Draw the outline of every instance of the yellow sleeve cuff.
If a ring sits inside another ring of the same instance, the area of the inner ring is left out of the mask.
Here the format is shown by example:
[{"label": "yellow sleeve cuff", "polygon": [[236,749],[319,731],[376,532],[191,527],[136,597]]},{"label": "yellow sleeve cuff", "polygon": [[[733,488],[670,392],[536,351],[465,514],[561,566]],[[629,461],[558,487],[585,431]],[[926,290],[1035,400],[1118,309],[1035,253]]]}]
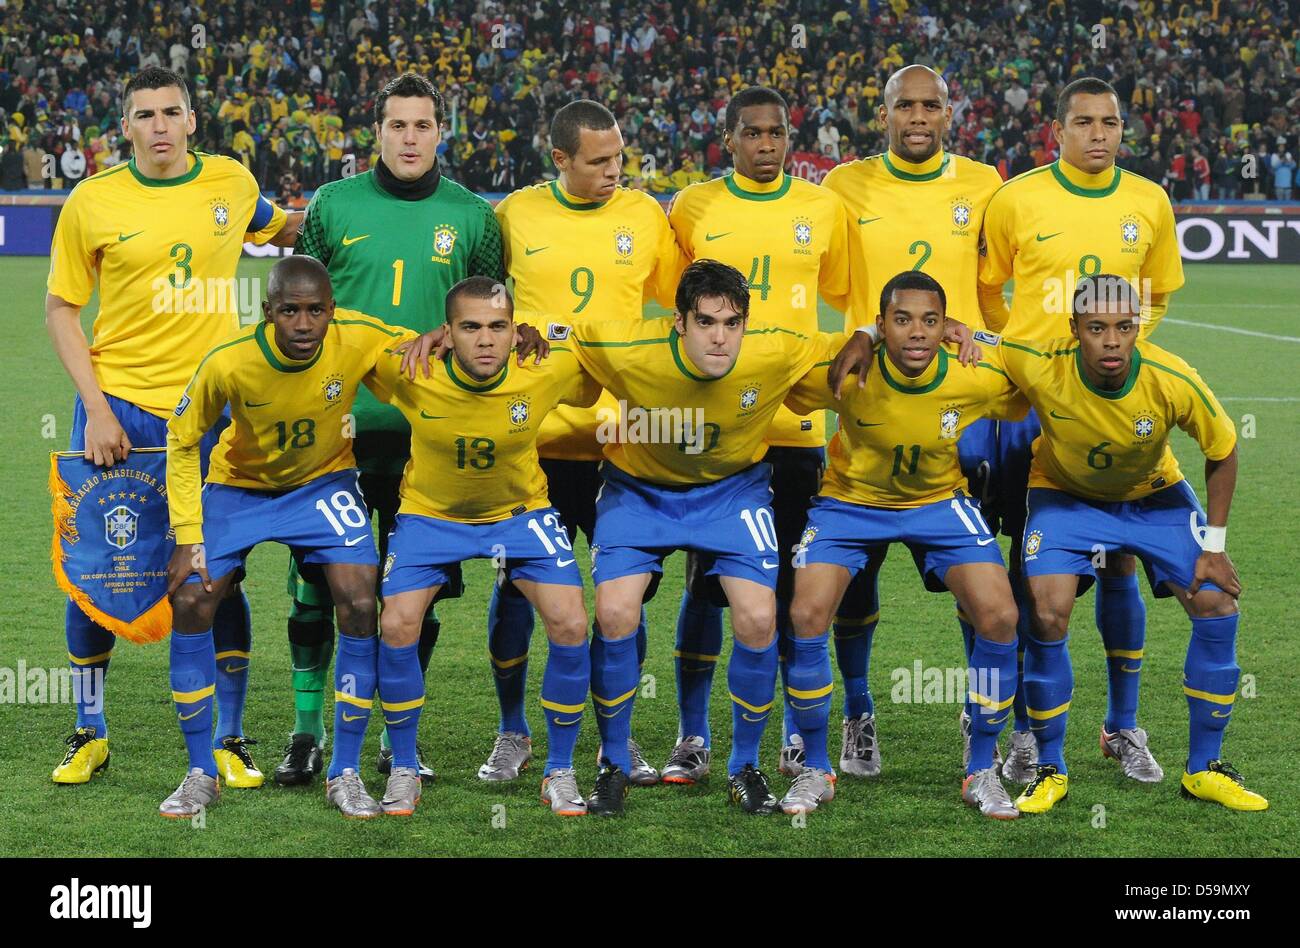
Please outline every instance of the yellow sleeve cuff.
[{"label": "yellow sleeve cuff", "polygon": [[180,525],[175,527],[175,541],[177,545],[184,545],[199,544],[203,543],[203,536],[202,523]]}]

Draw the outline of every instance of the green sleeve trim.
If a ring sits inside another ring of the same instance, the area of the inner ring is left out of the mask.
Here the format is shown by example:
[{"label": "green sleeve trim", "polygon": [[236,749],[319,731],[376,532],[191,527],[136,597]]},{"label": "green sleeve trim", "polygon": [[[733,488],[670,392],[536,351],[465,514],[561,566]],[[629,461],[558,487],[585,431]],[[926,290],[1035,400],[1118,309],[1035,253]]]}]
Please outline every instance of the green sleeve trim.
[{"label": "green sleeve trim", "polygon": [[268,323],[264,320],[257,325],[254,336],[262,353],[270,365],[278,371],[288,373],[295,373],[304,371],[314,366],[320,360],[325,344],[323,339],[312,358],[300,364],[288,364],[281,361],[276,355],[266,337],[266,327]]},{"label": "green sleeve trim", "polygon": [[1130,393],[1136,382],[1143,361],[1140,353],[1135,347],[1128,375],[1123,386],[1118,391],[1108,391],[1095,388],[1089,381],[1083,369],[1081,348],[1074,348],[1075,362],[1078,375],[1086,389],[1092,393],[1107,400],[1118,400]]},{"label": "green sleeve trim", "polygon": [[[1196,383],[1192,378],[1183,373],[1148,359],[1144,360],[1146,364],[1172,375],[1184,381],[1191,386],[1212,417],[1217,417],[1217,413],[1211,402],[1204,391]],[[1138,355],[1135,349],[1135,359]]]},{"label": "green sleeve trim", "polygon": [[777,333],[781,333],[790,335],[800,339],[810,339],[811,337],[793,330],[781,327],[767,327],[760,329],[745,330],[744,336],[757,335],[763,335]]},{"label": "green sleeve trim", "polygon": [[626,341],[592,341],[577,339],[573,339],[580,348],[616,348],[656,344],[662,344],[670,342],[670,337]]},{"label": "green sleeve trim", "polygon": [[1004,337],[1001,343],[1004,348],[1009,348],[1025,352],[1038,357],[1049,357],[1048,354],[1027,346],[1012,342]]},{"label": "green sleeve trim", "polygon": [[[223,350],[239,344],[254,341],[254,336],[250,334],[246,336],[223,343],[215,347],[207,353],[200,363],[195,372],[194,377],[202,370],[207,361],[219,352]],[[262,325],[266,325],[263,321]]]},{"label": "green sleeve trim", "polygon": [[336,318],[334,322],[339,325],[358,325],[367,327],[381,332],[392,337],[398,337],[405,334],[406,330],[394,330],[384,325],[362,319],[340,319]]},{"label": "green sleeve trim", "polygon": [[198,152],[192,150],[187,152],[195,157],[195,165],[179,177],[167,179],[155,179],[144,176],[139,170],[134,157],[129,160],[128,167],[137,182],[144,186],[158,188],[179,186],[194,180],[201,172],[203,165],[202,159]]},{"label": "green sleeve trim", "polygon": [[1009,377],[1005,371],[987,362],[977,362],[977,368],[984,368],[993,371],[1009,380]]}]

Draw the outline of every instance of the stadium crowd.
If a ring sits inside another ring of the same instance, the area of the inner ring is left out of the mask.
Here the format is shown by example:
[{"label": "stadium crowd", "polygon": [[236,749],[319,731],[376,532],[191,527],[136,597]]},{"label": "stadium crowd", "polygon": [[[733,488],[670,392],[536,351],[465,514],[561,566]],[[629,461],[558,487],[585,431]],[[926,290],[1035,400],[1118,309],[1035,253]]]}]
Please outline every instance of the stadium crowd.
[{"label": "stadium crowd", "polygon": [[1058,89],[1078,75],[1099,75],[1119,89],[1127,123],[1119,164],[1164,184],[1175,200],[1253,198],[1291,200],[1300,148],[1300,31],[1284,0],[1125,0],[1118,4],[1077,0],[1064,3],[864,1],[602,0],[580,6],[552,0],[304,0],[259,5],[236,0],[111,0],[92,4],[0,2],[0,183],[4,189],[64,187],[130,156],[118,127],[119,89],[132,72],[156,63],[187,75],[199,117],[196,147],[237,157],[288,207],[305,207],[303,192],[374,161],[373,96],[393,76],[412,69],[435,80],[446,100],[442,169],[476,192],[506,192],[551,175],[546,117],[573,98],[597,98],[617,115],[625,135],[628,184],[657,193],[672,192],[730,167],[719,126],[730,94],[749,84],[780,89],[792,106],[791,172],[818,181],[837,163],[884,149],[875,113],[887,75],[907,62],[931,62],[949,81],[954,118],[947,149],[995,165],[1005,178],[1056,158],[1050,123]]}]

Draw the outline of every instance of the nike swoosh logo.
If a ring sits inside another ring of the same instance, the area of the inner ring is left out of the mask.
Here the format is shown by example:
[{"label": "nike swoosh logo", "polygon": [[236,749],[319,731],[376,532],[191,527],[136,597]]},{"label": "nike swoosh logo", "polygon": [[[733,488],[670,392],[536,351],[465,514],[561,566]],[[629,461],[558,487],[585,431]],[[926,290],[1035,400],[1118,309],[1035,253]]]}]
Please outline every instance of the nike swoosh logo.
[{"label": "nike swoosh logo", "polygon": [[757,717],[752,717],[746,712],[742,712],[742,718],[746,721],[753,723],[763,723],[767,718],[766,713]]},{"label": "nike swoosh logo", "polygon": [[1231,712],[1224,713],[1217,711],[1211,711],[1212,717],[1221,718],[1226,718],[1230,717]]},{"label": "nike swoosh logo", "polygon": [[1045,729],[1049,726],[1047,725],[1036,726],[1031,723],[1030,728],[1031,731],[1040,731]]},{"label": "nike swoosh logo", "polygon": [[124,242],[129,240],[143,232],[144,231],[139,231],[128,235],[124,235],[119,232],[118,239],[119,242]]},{"label": "nike swoosh logo", "polygon": [[342,239],[342,246],[349,246],[355,243],[368,238],[371,234],[366,234],[350,238],[345,235]]},{"label": "nike swoosh logo", "polygon": [[350,716],[345,711],[342,715],[343,721],[348,722],[356,721],[368,717],[368,715],[360,715]]},{"label": "nike swoosh logo", "polygon": [[733,232],[723,232],[725,233],[713,234],[706,234],[705,238],[706,242],[721,238],[729,235]]},{"label": "nike swoosh logo", "polygon": [[996,537],[991,537],[984,540],[977,540],[977,545],[981,546],[981,547],[996,541]]},{"label": "nike swoosh logo", "polygon": [[824,702],[816,702],[815,704],[800,706],[792,700],[790,702],[791,707],[797,710],[811,710],[823,706]]},{"label": "nike swoosh logo", "polygon": [[876,423],[864,422],[858,419],[856,423],[860,427],[868,427],[879,426],[884,423]]},{"label": "nike swoosh logo", "polygon": [[526,247],[525,252],[526,256],[530,256],[536,253],[549,249],[549,245],[541,247],[535,248],[530,248]]},{"label": "nike swoosh logo", "polygon": [[227,664],[224,669],[226,673],[232,674],[249,669],[248,663],[242,666],[234,666]]},{"label": "nike swoosh logo", "polygon": [[575,559],[571,558],[566,560],[561,560],[557,558],[556,562],[556,566],[561,568],[571,564],[575,562]]},{"label": "nike swoosh logo", "polygon": [[1142,666],[1135,667],[1131,667],[1127,664],[1123,664],[1120,669],[1121,671],[1131,673],[1135,673],[1140,672]]},{"label": "nike swoosh logo", "polygon": [[355,545],[367,539],[367,537],[359,537],[349,540],[345,541],[345,546],[350,547]]},{"label": "nike swoosh logo", "polygon": [[880,217],[876,217],[868,219],[864,219],[859,217],[857,221],[859,225],[863,225],[871,223],[883,219]]},{"label": "nike swoosh logo", "polygon": [[1005,722],[1011,715],[1004,715],[1001,719],[987,721],[987,723],[994,726],[999,726],[1005,723]]},{"label": "nike swoosh logo", "polygon": [[245,407],[249,408],[264,407],[272,403],[270,401],[259,403],[255,403],[249,402],[245,400],[244,403]]},{"label": "nike swoosh logo", "polygon": [[394,720],[385,718],[385,725],[397,725],[409,720],[412,716],[410,714],[399,719]]},{"label": "nike swoosh logo", "polygon": [[178,718],[182,721],[190,720],[205,710],[208,706],[204,705],[188,715],[181,714]]},{"label": "nike swoosh logo", "polygon": [[1066,420],[1075,421],[1079,419],[1075,418],[1058,414],[1054,409],[1049,411],[1049,415],[1053,418],[1060,420]]},{"label": "nike swoosh logo", "polygon": [[449,416],[441,416],[431,415],[421,410],[420,414],[422,419],[431,420],[444,420]]},{"label": "nike swoosh logo", "polygon": [[1064,232],[1057,232],[1045,236],[1040,233],[1036,234],[1036,242],[1042,242],[1053,238],[1059,235]]},{"label": "nike swoosh logo", "polygon": [[612,713],[604,711],[603,709],[597,708],[598,714],[606,718],[611,718],[615,717],[623,711],[627,707],[626,703]]},{"label": "nike swoosh logo", "polygon": [[763,569],[776,569],[776,563],[770,563],[766,560],[763,560]]},{"label": "nike swoosh logo", "polygon": [[555,717],[551,720],[558,726],[571,726],[580,723],[582,719],[581,715],[569,721],[563,721],[559,717]]}]

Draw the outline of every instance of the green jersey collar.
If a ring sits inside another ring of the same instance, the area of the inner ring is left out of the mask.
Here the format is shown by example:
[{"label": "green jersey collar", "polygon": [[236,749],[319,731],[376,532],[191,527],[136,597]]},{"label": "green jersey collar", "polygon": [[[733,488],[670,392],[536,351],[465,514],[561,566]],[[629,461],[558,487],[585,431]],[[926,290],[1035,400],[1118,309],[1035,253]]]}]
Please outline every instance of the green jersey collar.
[{"label": "green jersey collar", "polygon": [[883,379],[890,387],[904,394],[923,394],[933,391],[941,385],[946,375],[948,359],[948,354],[944,349],[939,348],[933,361],[922,374],[921,378],[933,370],[933,376],[928,382],[921,384],[909,384],[904,376],[903,380],[895,378],[885,351],[883,343],[878,350],[878,368]]},{"label": "green jersey collar", "polygon": [[1100,397],[1110,400],[1117,400],[1126,396],[1133,388],[1137,380],[1142,361],[1140,352],[1134,347],[1128,376],[1120,389],[1113,391],[1099,389],[1093,386],[1085,373],[1082,358],[1081,347],[1075,349],[1075,362],[1078,375],[1083,384],[1088,391]]},{"label": "green jersey collar", "polygon": [[320,344],[311,358],[303,361],[293,360],[279,351],[272,337],[267,336],[267,321],[260,321],[255,330],[255,338],[262,353],[270,365],[278,371],[283,372],[300,372],[312,367],[318,362],[322,354],[324,346],[324,339]]},{"label": "green jersey collar", "polygon": [[133,177],[147,188],[173,188],[180,184],[187,184],[199,176],[199,172],[203,170],[203,160],[197,151],[189,151],[185,154],[194,156],[194,166],[177,178],[146,178],[135,162],[134,156],[125,164],[130,169]]},{"label": "green jersey collar", "polygon": [[669,340],[670,348],[676,365],[683,375],[692,380],[700,382],[715,382],[729,374],[734,370],[736,364],[739,360],[739,356],[726,373],[715,378],[699,374],[699,370],[692,364],[687,356],[680,349],[680,335],[674,326],[670,329]]},{"label": "green jersey collar", "polygon": [[501,369],[492,378],[482,381],[476,380],[466,372],[457,362],[454,353],[444,360],[444,365],[449,379],[457,386],[467,391],[478,393],[486,393],[498,388],[506,379],[510,363],[510,356],[506,359]]},{"label": "green jersey collar", "polygon": [[1053,175],[1059,184],[1069,192],[1078,196],[1090,198],[1104,198],[1113,193],[1119,186],[1122,172],[1118,166],[1113,167],[1109,182],[1099,187],[1091,187],[1076,182],[1075,178],[1101,182],[1105,182],[1105,171],[1093,176],[1071,166],[1066,171],[1060,158],[1049,166]]}]

